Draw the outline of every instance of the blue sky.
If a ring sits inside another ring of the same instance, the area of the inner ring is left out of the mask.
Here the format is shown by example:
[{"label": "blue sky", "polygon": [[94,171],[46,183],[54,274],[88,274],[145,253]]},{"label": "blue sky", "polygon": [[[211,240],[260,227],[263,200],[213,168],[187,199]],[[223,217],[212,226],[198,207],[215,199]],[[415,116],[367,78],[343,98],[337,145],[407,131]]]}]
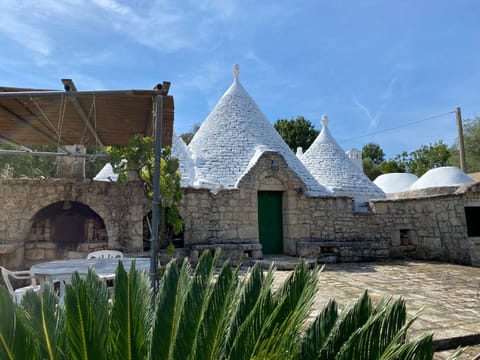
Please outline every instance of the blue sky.
[{"label": "blue sky", "polygon": [[81,0],[0,0],[0,86],[62,89],[60,78],[72,78],[80,90],[105,89],[149,89],[163,80],[172,82],[170,93],[175,99],[175,128],[177,133],[189,131],[195,123],[202,123],[233,80],[232,67],[237,62],[241,67],[241,82],[271,122],[303,115],[320,129],[320,116],[328,114],[332,134],[344,149],[360,148],[367,142],[379,143],[389,157],[440,140],[450,145],[456,137],[455,113],[424,121],[420,120],[454,111],[457,106],[461,107],[464,119],[480,115],[480,2],[476,0],[441,1],[419,0],[392,1],[378,0],[347,1],[297,0],[254,1],[250,0],[159,1]]}]

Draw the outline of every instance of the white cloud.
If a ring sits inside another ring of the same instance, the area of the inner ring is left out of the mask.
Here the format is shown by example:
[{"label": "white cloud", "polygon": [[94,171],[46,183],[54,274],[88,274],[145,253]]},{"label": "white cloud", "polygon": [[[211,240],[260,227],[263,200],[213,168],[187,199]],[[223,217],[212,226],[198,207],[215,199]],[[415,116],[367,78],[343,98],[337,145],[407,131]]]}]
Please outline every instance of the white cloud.
[{"label": "white cloud", "polygon": [[358,99],[354,96],[353,95],[352,100],[359,110],[360,109],[366,115],[370,122],[369,125],[368,131],[377,128],[378,124],[380,120],[381,112],[376,111],[375,115],[372,115],[371,111],[364,105],[358,101]]},{"label": "white cloud", "polygon": [[393,93],[394,87],[397,81],[397,77],[393,77],[390,81],[388,86],[386,90],[380,95],[381,98],[385,100],[389,100],[393,95]]}]

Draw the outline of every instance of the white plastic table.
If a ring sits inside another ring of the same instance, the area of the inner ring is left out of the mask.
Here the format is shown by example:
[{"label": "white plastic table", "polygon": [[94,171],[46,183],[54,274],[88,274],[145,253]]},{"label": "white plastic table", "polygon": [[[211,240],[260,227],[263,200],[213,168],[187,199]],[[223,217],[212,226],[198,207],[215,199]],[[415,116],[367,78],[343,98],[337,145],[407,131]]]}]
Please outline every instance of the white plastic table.
[{"label": "white plastic table", "polygon": [[33,275],[44,281],[50,281],[53,279],[69,279],[76,270],[82,278],[87,275],[89,269],[93,269],[99,277],[106,279],[113,279],[119,262],[121,262],[126,270],[128,272],[133,262],[135,262],[135,268],[144,271],[149,271],[150,267],[150,258],[98,258],[94,259],[80,259],[58,260],[33,265],[30,270]]}]

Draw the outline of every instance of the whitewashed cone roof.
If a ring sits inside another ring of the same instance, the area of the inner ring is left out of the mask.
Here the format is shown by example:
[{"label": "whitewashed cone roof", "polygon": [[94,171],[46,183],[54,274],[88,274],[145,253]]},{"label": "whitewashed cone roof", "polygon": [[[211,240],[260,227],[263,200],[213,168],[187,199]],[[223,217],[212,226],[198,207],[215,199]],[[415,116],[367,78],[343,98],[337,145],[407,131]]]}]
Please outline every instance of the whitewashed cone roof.
[{"label": "whitewashed cone roof", "polygon": [[371,181],[354,163],[345,153],[337,143],[328,129],[328,120],[326,116],[322,116],[322,123],[323,127],[321,132],[306,152],[300,158],[307,168],[317,180],[321,184],[331,191],[335,195],[350,196],[359,201],[363,201],[376,198],[385,198],[384,192]]},{"label": "whitewashed cone roof", "polygon": [[174,133],[172,140],[172,157],[178,158],[179,162],[179,171],[181,175],[181,187],[187,187],[192,186],[195,180],[195,170],[192,158],[190,152],[185,143],[182,139]]},{"label": "whitewashed cone roof", "polygon": [[258,152],[273,151],[278,153],[283,157],[290,168],[300,177],[307,187],[307,193],[311,195],[330,195],[330,192],[317,182],[280,136],[241,84],[239,80],[239,65],[234,66],[234,82],[224,94],[215,107],[197,131],[188,147],[192,155],[195,169],[195,187],[215,189],[222,188],[234,188],[243,175],[252,165],[251,160],[259,157]]}]

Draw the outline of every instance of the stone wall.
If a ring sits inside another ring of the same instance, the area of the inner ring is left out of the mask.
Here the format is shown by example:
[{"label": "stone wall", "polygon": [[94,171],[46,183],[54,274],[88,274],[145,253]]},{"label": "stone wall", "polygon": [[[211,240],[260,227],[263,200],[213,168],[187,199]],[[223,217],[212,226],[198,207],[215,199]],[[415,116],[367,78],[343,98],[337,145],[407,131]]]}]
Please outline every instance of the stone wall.
[{"label": "stone wall", "polygon": [[[220,190],[216,192],[189,188],[185,189],[180,211],[185,222],[184,243],[186,248],[200,251],[224,245],[231,256],[237,249],[240,256],[260,257],[258,227],[257,190],[274,190],[283,192],[283,248],[286,255],[317,258],[321,261],[366,261],[393,258],[407,258],[445,261],[480,266],[480,237],[468,237],[465,206],[480,207],[480,184],[463,188],[439,189],[440,196],[431,191],[406,193],[391,199],[372,201],[368,212],[355,212],[351,197],[311,197],[306,194],[304,184],[288,170],[281,156],[267,153],[243,176],[236,190]],[[140,183],[121,184],[86,180],[31,180],[17,179],[13,180],[0,180],[0,201],[2,208],[0,215],[0,260],[2,265],[10,267],[26,267],[32,263],[59,257],[83,257],[88,252],[97,248],[121,249],[127,252],[137,252],[142,250],[143,217],[150,205],[145,201]],[[101,217],[105,225],[106,241],[84,243],[60,256],[51,242],[39,240],[32,235],[32,221],[38,212],[50,205],[65,200],[84,204]],[[272,158],[280,164],[279,169],[271,169]]]},{"label": "stone wall", "polygon": [[[372,201],[368,212],[355,212],[352,199],[347,197],[310,197],[294,190],[298,184],[283,183],[285,174],[271,174],[264,165],[263,171],[253,171],[252,179],[260,179],[258,183],[253,180],[248,184],[261,187],[262,179],[275,178],[285,187],[284,196],[284,253],[288,255],[308,257],[315,257],[322,261],[340,261],[344,262],[382,260],[390,258],[406,258],[445,261],[466,264],[480,264],[480,238],[468,238],[464,206],[480,206],[480,190],[475,186],[463,189],[439,189],[440,195],[435,195],[432,190],[407,194],[401,198]],[[258,243],[257,206],[257,192],[247,186],[238,190],[222,191],[215,194],[205,190],[187,190],[183,201],[183,213],[185,220],[185,242],[187,246],[194,244]]]},{"label": "stone wall", "polygon": [[65,201],[80,203],[87,206],[93,211],[98,214],[105,224],[107,241],[95,243],[79,244],[77,248],[66,253],[64,257],[84,257],[91,249],[104,248],[121,249],[125,251],[142,251],[143,247],[142,235],[143,227],[143,218],[146,206],[141,186],[137,183],[121,184],[88,180],[60,179],[37,180],[27,179],[1,179],[0,184],[0,201],[2,208],[0,215],[0,249],[0,260],[3,265],[11,267],[27,266],[31,263],[54,258],[56,245],[46,241],[37,241],[31,238],[31,233],[34,216],[41,210],[52,204]]}]

